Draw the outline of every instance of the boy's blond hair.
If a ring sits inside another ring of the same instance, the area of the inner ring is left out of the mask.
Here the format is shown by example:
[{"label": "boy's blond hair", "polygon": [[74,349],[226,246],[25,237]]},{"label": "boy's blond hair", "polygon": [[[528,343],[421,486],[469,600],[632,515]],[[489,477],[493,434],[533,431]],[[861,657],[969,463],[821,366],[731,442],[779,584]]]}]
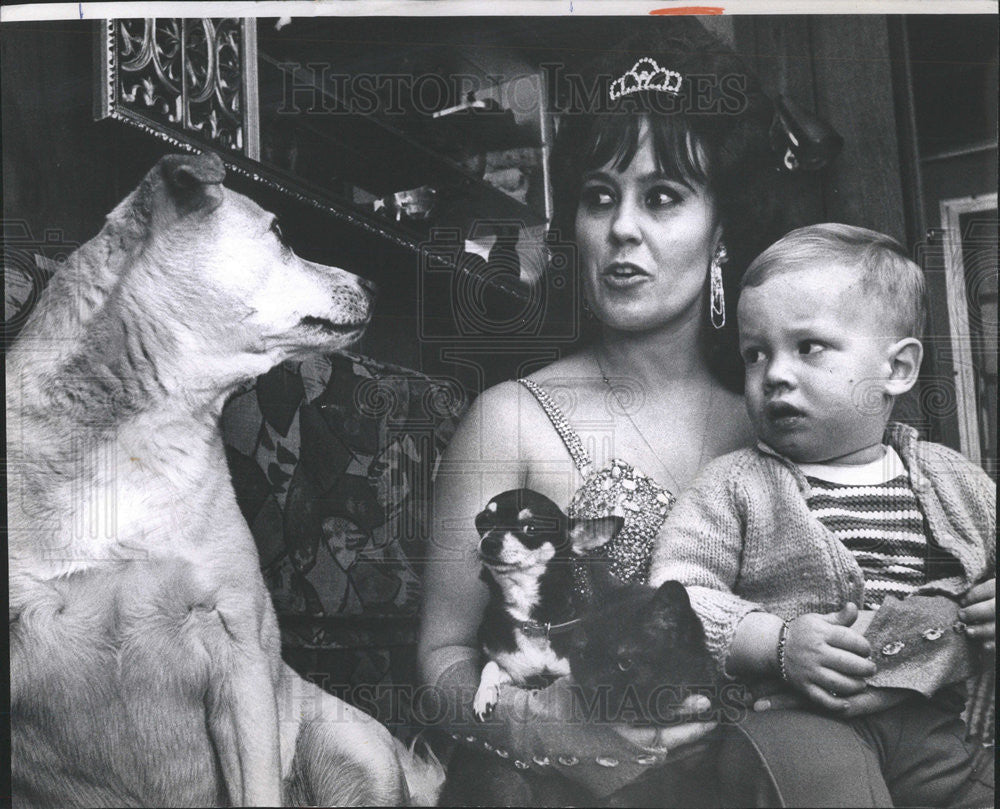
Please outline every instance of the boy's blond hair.
[{"label": "boy's blond hair", "polygon": [[889,236],[872,230],[838,223],[827,223],[804,227],[792,231],[770,246],[751,263],[742,278],[741,289],[758,286],[774,276],[811,267],[822,261],[844,265],[858,270],[863,292],[876,299],[882,310],[895,316],[894,324],[900,337],[921,338],[925,321],[925,287],[922,270],[906,254],[901,245]]}]

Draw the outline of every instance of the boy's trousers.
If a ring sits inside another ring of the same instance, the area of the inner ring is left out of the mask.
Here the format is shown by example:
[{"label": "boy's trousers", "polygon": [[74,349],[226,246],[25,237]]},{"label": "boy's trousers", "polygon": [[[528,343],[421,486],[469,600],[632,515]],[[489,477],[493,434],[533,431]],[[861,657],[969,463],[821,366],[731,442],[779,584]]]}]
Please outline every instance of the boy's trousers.
[{"label": "boy's trousers", "polygon": [[847,720],[800,710],[775,710],[752,714],[725,732],[718,763],[724,806],[934,807],[992,807],[994,803],[994,766],[992,749],[965,739],[966,728],[960,717],[961,704],[916,696],[882,712]]}]

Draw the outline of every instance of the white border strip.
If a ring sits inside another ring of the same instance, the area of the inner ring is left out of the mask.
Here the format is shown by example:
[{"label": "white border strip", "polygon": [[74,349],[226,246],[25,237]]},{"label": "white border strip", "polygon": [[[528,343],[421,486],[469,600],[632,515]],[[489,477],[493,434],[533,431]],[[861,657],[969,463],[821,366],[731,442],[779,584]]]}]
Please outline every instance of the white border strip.
[{"label": "white border strip", "polygon": [[977,464],[981,462],[979,418],[967,303],[967,290],[961,238],[960,215],[968,213],[996,208],[998,203],[997,193],[942,200],[939,205],[945,245],[944,260],[949,326],[953,356],[957,418],[961,450],[967,458]]},{"label": "white border strip", "polygon": [[1000,10],[997,0],[561,0],[520,0],[499,6],[490,0],[266,0],[259,2],[209,0],[196,3],[164,2],[91,2],[7,5],[0,8],[0,22],[53,20],[192,16],[209,17],[418,16],[508,16],[569,16],[648,15],[655,10],[676,7],[723,8],[728,15],[798,14],[997,14]]}]

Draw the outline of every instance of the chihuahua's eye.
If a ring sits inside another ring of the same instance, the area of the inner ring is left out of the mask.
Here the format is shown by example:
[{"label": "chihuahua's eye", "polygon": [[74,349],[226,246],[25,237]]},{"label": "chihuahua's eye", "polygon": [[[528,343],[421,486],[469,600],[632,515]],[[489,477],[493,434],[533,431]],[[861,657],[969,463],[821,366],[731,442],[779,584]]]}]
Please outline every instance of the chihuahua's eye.
[{"label": "chihuahua's eye", "polygon": [[620,671],[625,672],[632,668],[633,662],[630,657],[619,657],[617,661],[617,666]]},{"label": "chihuahua's eye", "polygon": [[523,527],[523,531],[526,535],[530,535],[534,534],[536,529],[534,523],[526,523]]}]

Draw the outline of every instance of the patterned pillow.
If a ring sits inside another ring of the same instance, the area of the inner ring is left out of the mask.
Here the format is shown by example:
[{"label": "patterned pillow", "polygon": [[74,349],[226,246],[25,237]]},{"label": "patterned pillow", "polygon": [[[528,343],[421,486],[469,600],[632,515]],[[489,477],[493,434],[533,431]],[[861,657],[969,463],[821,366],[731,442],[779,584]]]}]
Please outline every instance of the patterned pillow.
[{"label": "patterned pillow", "polygon": [[256,541],[262,566],[281,624],[286,660],[320,679],[327,676],[329,689],[412,680],[413,652],[431,497],[431,479],[439,454],[452,435],[466,399],[459,385],[349,354],[334,354],[280,365],[232,397],[223,411],[222,428],[237,499]]}]

